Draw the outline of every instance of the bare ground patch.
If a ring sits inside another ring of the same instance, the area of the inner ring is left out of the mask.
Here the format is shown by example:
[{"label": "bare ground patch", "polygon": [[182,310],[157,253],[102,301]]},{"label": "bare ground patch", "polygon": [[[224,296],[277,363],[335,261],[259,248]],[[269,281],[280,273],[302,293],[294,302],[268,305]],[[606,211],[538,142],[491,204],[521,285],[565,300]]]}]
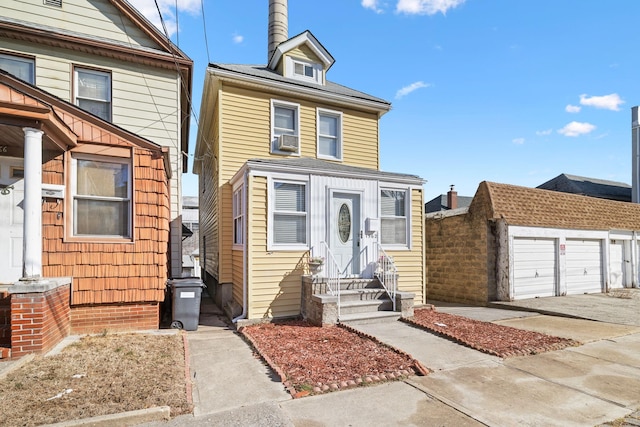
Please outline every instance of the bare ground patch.
[{"label": "bare ground patch", "polygon": [[0,406],[2,410],[2,426],[32,426],[142,409],[158,406],[171,406],[171,417],[190,412],[191,408],[187,399],[183,340],[181,335],[112,334],[114,335],[87,336],[65,348],[60,354],[49,357],[39,357],[10,373],[0,381]]},{"label": "bare ground patch", "polygon": [[461,316],[438,312],[432,309],[416,309],[413,318],[404,318],[403,321],[443,336],[474,349],[503,358],[507,357],[529,355],[581,345],[578,341],[515,328],[476,320]]}]

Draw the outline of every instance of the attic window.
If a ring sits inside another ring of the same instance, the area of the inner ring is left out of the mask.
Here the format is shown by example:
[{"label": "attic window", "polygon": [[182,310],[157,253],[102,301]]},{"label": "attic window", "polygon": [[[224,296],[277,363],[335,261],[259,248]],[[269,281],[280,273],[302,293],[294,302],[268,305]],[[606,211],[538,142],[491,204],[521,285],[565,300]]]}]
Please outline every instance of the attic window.
[{"label": "attic window", "polygon": [[314,63],[293,58],[287,56],[287,77],[293,78],[297,80],[306,81],[321,84],[323,83],[323,70],[321,64]]},{"label": "attic window", "polygon": [[52,6],[57,7],[62,7],[62,0],[44,0],[44,5]]}]

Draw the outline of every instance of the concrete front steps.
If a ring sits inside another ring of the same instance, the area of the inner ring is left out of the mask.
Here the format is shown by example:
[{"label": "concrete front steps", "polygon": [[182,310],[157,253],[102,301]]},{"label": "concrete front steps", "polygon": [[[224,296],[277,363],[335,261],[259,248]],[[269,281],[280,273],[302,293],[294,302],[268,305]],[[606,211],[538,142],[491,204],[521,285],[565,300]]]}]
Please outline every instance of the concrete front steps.
[{"label": "concrete front steps", "polygon": [[397,321],[400,317],[400,313],[393,311],[393,305],[391,300],[385,290],[377,279],[346,279],[341,282],[339,323],[360,324],[389,321]]}]

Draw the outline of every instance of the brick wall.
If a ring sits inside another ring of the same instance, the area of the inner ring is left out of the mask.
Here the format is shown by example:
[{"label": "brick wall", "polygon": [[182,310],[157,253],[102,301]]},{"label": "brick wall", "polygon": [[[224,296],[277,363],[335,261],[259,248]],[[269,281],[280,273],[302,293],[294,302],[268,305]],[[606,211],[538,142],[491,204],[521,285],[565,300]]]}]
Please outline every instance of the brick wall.
[{"label": "brick wall", "polygon": [[66,284],[43,292],[35,292],[13,293],[11,297],[11,358],[17,358],[30,353],[40,353],[49,351],[70,333],[70,285]]},{"label": "brick wall", "polygon": [[490,292],[490,288],[495,289],[495,284],[491,287],[495,254],[493,240],[488,230],[487,220],[480,215],[467,214],[438,218],[426,218],[426,250],[427,277],[427,299],[432,300],[479,305],[486,304],[494,291]]},{"label": "brick wall", "polygon": [[123,331],[158,329],[160,313],[158,303],[132,303],[117,305],[112,304],[106,305],[74,306],[71,311],[71,333],[78,334]]}]

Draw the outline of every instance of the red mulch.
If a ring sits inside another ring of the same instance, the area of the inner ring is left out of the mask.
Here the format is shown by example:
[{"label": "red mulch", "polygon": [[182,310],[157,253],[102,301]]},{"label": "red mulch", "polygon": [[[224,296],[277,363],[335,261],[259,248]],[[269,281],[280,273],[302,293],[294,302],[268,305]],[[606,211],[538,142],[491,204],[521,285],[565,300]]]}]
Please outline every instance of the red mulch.
[{"label": "red mulch", "polygon": [[510,327],[487,322],[479,321],[460,316],[445,313],[441,313],[431,309],[415,309],[413,318],[404,318],[403,321],[451,339],[457,342],[477,350],[500,357],[521,356],[541,353],[580,345],[578,341]]},{"label": "red mulch", "polygon": [[242,328],[241,333],[250,340],[256,350],[279,376],[294,397],[301,397],[313,393],[318,393],[352,387],[373,382],[403,378],[415,373],[426,374],[428,371],[409,355],[380,342],[371,337],[344,326],[313,326],[303,321],[291,321],[289,322],[257,324]]}]

